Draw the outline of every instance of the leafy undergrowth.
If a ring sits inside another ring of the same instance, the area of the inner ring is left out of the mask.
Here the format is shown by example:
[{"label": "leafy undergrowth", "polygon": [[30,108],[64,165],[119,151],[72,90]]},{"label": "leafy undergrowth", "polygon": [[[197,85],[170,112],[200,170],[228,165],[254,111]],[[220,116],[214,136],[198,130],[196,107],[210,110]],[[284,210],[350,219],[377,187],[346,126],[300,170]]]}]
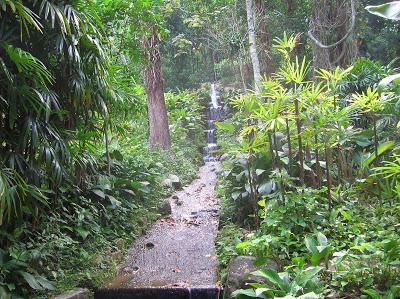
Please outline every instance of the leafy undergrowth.
[{"label": "leafy undergrowth", "polygon": [[173,145],[169,151],[147,148],[147,123],[145,115],[139,115],[136,120],[121,120],[119,127],[114,131],[109,145],[110,161],[110,170],[103,144],[94,140],[80,156],[81,166],[76,168],[76,180],[67,179],[61,183],[57,194],[49,193],[53,201],[39,211],[35,217],[22,217],[0,231],[2,239],[0,254],[0,298],[44,298],[77,287],[84,287],[93,289],[102,285],[113,277],[132,241],[142,234],[155,221],[160,201],[173,192],[172,187],[165,186],[163,180],[171,174],[178,176],[183,186],[196,177],[198,167],[203,163],[200,149],[204,140],[201,103],[196,93],[182,92],[177,95],[170,93],[167,98]]},{"label": "leafy undergrowth", "polygon": [[[330,210],[326,201],[313,190],[305,189],[287,195],[288,203],[284,205],[278,200],[272,200],[264,207],[261,226],[246,241],[236,245],[236,254],[253,255],[258,258],[257,263],[261,265],[272,256],[278,258],[282,264],[282,271],[279,276],[293,279],[292,285],[274,285],[275,291],[270,291],[276,296],[286,295],[299,296],[305,293],[314,292],[324,297],[335,298],[358,298],[370,290],[389,291],[392,287],[400,284],[400,239],[399,234],[400,204],[383,205],[377,201],[360,200],[341,202]],[[270,281],[269,275],[263,277]]]},{"label": "leafy undergrowth", "polygon": [[[264,80],[259,94],[248,94],[232,99],[231,103],[236,112],[231,119],[217,125],[229,158],[224,162],[220,180],[219,192],[222,199],[222,219],[252,230],[241,243],[234,238],[223,238],[218,253],[219,262],[225,266],[229,257],[236,255],[250,255],[256,257],[255,266],[263,266],[270,258],[278,262],[278,269],[263,269],[252,274],[260,278],[259,283],[250,283],[232,294],[237,298],[386,298],[398,298],[400,294],[400,180],[399,137],[398,124],[400,119],[396,108],[399,102],[398,82],[376,88],[379,82],[392,71],[368,59],[358,59],[353,68],[316,71],[322,82],[313,82],[306,59],[291,56],[291,52],[295,47],[297,37],[284,35],[283,39],[275,39],[275,48],[283,54],[283,62],[277,74]],[[231,227],[225,224],[228,233]]]},{"label": "leafy undergrowth", "polygon": [[227,272],[229,263],[232,257],[237,255],[234,244],[240,243],[243,237],[244,231],[237,225],[233,223],[227,223],[222,225],[218,233],[216,243],[216,248],[218,260],[218,272],[220,281],[225,282],[227,277]]},{"label": "leafy undergrowth", "polygon": [[[257,258],[256,265],[263,265],[270,257],[279,262],[279,269],[266,269],[253,273],[267,284],[250,284],[248,289],[235,292],[237,298],[246,298],[250,297],[267,298],[290,296],[300,296],[308,293],[311,298],[395,298],[399,297],[400,273],[400,224],[400,203],[396,199],[383,201],[376,197],[363,197],[366,184],[359,184],[334,194],[335,203],[331,209],[325,196],[327,188],[315,189],[304,187],[293,187],[294,189],[285,193],[284,203],[279,190],[267,197],[263,196],[259,203],[260,226],[245,235],[239,225],[231,222],[231,218],[223,219],[217,243],[217,250],[220,276],[223,282],[226,276],[226,268],[231,258],[240,255],[251,255]],[[232,189],[232,182],[220,180],[220,195],[222,199],[222,216],[231,212],[235,207],[235,202],[225,197]],[[225,168],[231,169],[230,162],[225,162]],[[388,194],[382,193],[383,199]]]},{"label": "leafy undergrowth", "polygon": [[[197,172],[197,168],[201,161],[197,152],[197,148],[189,148],[188,151],[179,151],[174,154],[153,151],[147,155],[137,156],[115,167],[115,175],[101,177],[94,188],[84,196],[80,195],[76,200],[71,198],[58,209],[53,210],[41,218],[41,222],[34,232],[21,229],[20,234],[27,236],[21,240],[15,239],[9,249],[10,256],[3,263],[4,270],[25,272],[28,267],[35,269],[39,268],[41,275],[29,277],[26,282],[31,288],[38,289],[43,287],[42,282],[57,293],[76,287],[85,287],[93,289],[100,286],[116,274],[117,265],[121,263],[125,253],[132,241],[145,232],[146,228],[155,220],[159,201],[174,190],[162,186],[162,179],[169,174],[175,174],[179,176],[183,185],[192,180]],[[47,291],[43,293],[39,291],[35,294],[39,297],[48,297]],[[15,285],[15,290],[21,286]]]}]

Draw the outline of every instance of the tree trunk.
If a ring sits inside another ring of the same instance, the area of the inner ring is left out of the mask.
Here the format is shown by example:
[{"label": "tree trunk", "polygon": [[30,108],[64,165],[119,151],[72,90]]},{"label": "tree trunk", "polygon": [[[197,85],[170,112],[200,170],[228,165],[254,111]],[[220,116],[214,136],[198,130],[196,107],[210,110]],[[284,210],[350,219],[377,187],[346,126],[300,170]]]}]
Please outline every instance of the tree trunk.
[{"label": "tree trunk", "polygon": [[255,13],[254,4],[253,0],[246,0],[247,19],[248,27],[249,46],[250,56],[252,61],[254,77],[254,82],[256,94],[260,91],[261,79],[261,75],[260,64],[257,49],[255,31]]},{"label": "tree trunk", "polygon": [[293,16],[294,8],[294,4],[295,6],[294,0],[287,0],[287,12],[289,17],[292,17]]},{"label": "tree trunk", "polygon": [[358,54],[357,44],[355,40],[355,0],[339,0],[335,1],[327,0],[313,0],[313,7],[309,34],[312,40],[312,45],[314,65],[314,69],[331,69],[337,66],[345,67],[351,63]]},{"label": "tree trunk", "polygon": [[159,45],[160,41],[156,30],[153,26],[151,29],[151,36],[143,38],[142,43],[142,47],[147,57],[146,63],[143,67],[143,73],[145,89],[147,97],[149,128],[149,142],[152,147],[159,146],[164,149],[167,149],[171,147],[171,143],[168,122],[167,112],[165,104],[164,91],[164,83]]},{"label": "tree trunk", "polygon": [[256,12],[256,18],[258,30],[257,34],[258,34],[260,42],[260,52],[261,62],[260,60],[261,72],[263,74],[272,74],[274,71],[274,64],[270,54],[271,45],[266,26],[265,19],[266,12],[264,2],[263,0],[255,0]]}]

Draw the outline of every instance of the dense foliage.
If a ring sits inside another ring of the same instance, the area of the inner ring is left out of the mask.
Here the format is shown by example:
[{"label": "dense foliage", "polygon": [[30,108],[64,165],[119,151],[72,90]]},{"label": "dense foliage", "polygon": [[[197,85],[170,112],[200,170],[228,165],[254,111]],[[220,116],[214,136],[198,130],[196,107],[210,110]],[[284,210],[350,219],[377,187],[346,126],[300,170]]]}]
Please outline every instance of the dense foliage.
[{"label": "dense foliage", "polygon": [[[253,255],[257,257],[256,264],[261,265],[271,258],[277,261],[281,271],[266,269],[253,273],[269,283],[250,283],[251,288],[236,291],[234,296],[265,298],[306,295],[310,297],[338,298],[367,295],[373,297],[386,293],[386,298],[394,298],[398,295],[400,271],[399,264],[400,253],[398,228],[399,212],[399,185],[396,174],[398,165],[398,102],[397,83],[393,82],[388,86],[377,85],[394,71],[370,60],[362,58],[347,70],[317,71],[318,81],[312,81],[308,62],[290,54],[298,38],[285,36],[281,39],[275,39],[275,47],[284,56],[277,74],[263,80],[261,93],[241,96],[233,99],[232,104],[237,112],[232,119],[217,126],[226,132],[220,136],[227,141],[226,147],[231,157],[224,165],[225,210],[237,215],[229,220],[257,228],[235,247],[235,251],[220,251],[220,262],[224,264],[228,255]],[[220,242],[227,243],[223,236]]]},{"label": "dense foliage", "polygon": [[[162,25],[162,16],[156,3],[138,1],[132,6],[123,2],[47,1],[1,1],[0,86],[0,235],[0,297],[27,297],[34,291],[54,290],[58,291],[76,286],[96,287],[104,283],[104,279],[111,276],[126,247],[155,217],[159,200],[172,191],[163,187],[162,180],[170,174],[179,175],[183,183],[194,177],[200,157],[203,135],[201,98],[197,93],[185,92],[166,95],[174,146],[170,153],[147,147],[147,121],[145,96],[140,81],[141,54],[138,44],[128,47],[124,44],[129,35],[138,37],[147,31],[137,18],[139,14],[142,22],[153,22]],[[131,18],[136,18],[137,23],[129,27],[123,24],[122,12],[127,9],[132,10]],[[106,19],[113,24],[112,28],[105,28]],[[118,10],[117,19],[109,15]],[[150,9],[149,15],[141,13]],[[194,141],[188,144],[188,138]]]},{"label": "dense foliage", "polygon": [[[378,0],[357,0],[354,28],[344,40],[346,47],[334,47],[329,56],[352,47],[352,56],[343,51],[332,62],[338,68],[317,70],[317,47],[307,34],[312,24],[336,29],[329,40],[343,35],[346,24],[333,24],[332,15],[341,16],[340,20],[354,17],[346,9],[352,1],[293,0],[279,1],[252,0],[256,43],[264,77],[259,91],[253,92],[252,63],[249,53],[249,13],[243,0],[133,0],[0,0],[0,298],[43,297],[76,286],[97,287],[112,275],[129,244],[154,220],[159,201],[172,191],[161,183],[165,177],[174,173],[185,183],[195,177],[204,141],[203,113],[208,101],[208,83],[219,80],[221,93],[233,112],[228,120],[218,124],[219,144],[229,157],[225,157],[218,187],[222,205],[221,226],[217,247],[222,277],[230,260],[235,255],[254,255],[261,266],[269,259],[277,259],[280,269],[263,269],[254,274],[270,283],[253,284],[235,294],[239,297],[309,296],[392,298],[399,296],[400,214],[399,75],[395,73],[399,54],[399,14],[397,2],[383,4]],[[148,85],[155,81],[167,86],[164,95],[169,124],[164,129],[171,135],[172,147],[166,151],[149,146],[150,121]],[[147,79],[144,70],[156,59],[163,65]],[[315,20],[318,8],[327,13],[324,20]]]}]

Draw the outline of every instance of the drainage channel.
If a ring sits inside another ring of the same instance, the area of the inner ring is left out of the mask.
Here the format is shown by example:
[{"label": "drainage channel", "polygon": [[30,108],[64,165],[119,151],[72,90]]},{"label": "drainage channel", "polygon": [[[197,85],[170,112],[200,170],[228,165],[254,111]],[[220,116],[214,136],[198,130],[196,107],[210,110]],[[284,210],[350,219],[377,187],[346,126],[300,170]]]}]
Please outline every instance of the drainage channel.
[{"label": "drainage channel", "polygon": [[94,297],[96,299],[140,299],[208,299],[223,299],[223,289],[218,286],[211,286],[209,287],[173,288],[121,288],[109,289],[105,288],[99,289],[95,292]]}]

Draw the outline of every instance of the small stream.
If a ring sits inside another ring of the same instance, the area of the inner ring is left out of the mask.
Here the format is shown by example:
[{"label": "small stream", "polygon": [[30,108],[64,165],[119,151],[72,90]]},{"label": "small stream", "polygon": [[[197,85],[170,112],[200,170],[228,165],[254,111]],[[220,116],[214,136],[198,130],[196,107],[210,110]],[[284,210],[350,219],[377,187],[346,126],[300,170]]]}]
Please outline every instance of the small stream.
[{"label": "small stream", "polygon": [[220,97],[215,83],[211,83],[211,89],[210,96],[211,100],[207,109],[206,114],[206,134],[207,146],[203,148],[203,158],[205,162],[215,162],[219,160],[217,155],[213,152],[218,149],[216,137],[216,129],[215,122],[222,120],[224,115],[224,111],[222,106]]}]

